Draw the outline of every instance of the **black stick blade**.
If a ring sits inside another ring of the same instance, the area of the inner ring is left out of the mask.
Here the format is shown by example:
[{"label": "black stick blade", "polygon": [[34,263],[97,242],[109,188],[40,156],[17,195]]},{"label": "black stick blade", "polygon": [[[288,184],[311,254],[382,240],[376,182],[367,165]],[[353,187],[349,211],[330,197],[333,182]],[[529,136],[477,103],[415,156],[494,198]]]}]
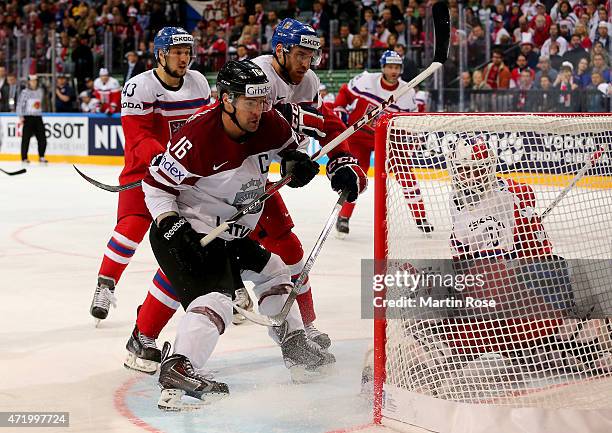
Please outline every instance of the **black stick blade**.
[{"label": "black stick blade", "polygon": [[26,173],[28,171],[24,168],[14,171],[7,171],[3,169],[0,169],[0,172],[10,176],[18,175]]},{"label": "black stick blade", "polygon": [[119,192],[131,189],[137,187],[141,186],[141,181],[134,182],[123,185],[115,186],[102,183],[88,176],[81,171],[74,165],[72,166],[77,172],[80,176],[93,185],[101,189],[111,192]]},{"label": "black stick blade", "polygon": [[432,6],[432,11],[435,41],[434,62],[445,63],[448,57],[450,37],[450,20],[449,9],[445,2],[439,1]]}]

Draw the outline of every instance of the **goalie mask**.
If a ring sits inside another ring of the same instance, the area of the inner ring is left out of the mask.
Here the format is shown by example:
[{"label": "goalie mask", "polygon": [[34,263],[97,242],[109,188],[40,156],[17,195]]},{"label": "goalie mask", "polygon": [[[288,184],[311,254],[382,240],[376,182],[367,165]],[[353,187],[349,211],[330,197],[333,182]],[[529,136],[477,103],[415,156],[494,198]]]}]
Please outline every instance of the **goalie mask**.
[{"label": "goalie mask", "polygon": [[458,195],[468,205],[478,202],[484,194],[493,189],[496,181],[496,174],[497,158],[495,152],[487,142],[483,136],[459,138],[451,151],[448,166],[449,172],[451,176],[453,187]]}]

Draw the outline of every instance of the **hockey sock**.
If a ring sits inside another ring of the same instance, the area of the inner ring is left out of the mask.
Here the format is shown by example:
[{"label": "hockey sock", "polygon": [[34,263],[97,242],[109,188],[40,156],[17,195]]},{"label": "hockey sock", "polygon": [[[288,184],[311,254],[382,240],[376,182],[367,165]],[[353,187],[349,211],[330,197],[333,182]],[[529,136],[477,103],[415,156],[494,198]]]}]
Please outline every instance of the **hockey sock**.
[{"label": "hockey sock", "polygon": [[111,278],[117,283],[121,277],[123,272],[129,263],[142,239],[149,228],[150,222],[148,218],[140,216],[128,216],[121,219],[116,226],[112,236],[108,242],[98,274]]},{"label": "hockey sock", "polygon": [[343,205],[339,214],[339,217],[344,217],[349,218],[351,217],[355,207],[355,202],[351,203],[346,201]]},{"label": "hockey sock", "polygon": [[180,305],[176,293],[167,278],[159,268],[153,280],[146,298],[139,311],[136,324],[140,332],[148,337],[156,339],[161,331],[166,325]]},{"label": "hockey sock", "polygon": [[309,290],[297,296],[296,300],[298,304],[303,323],[306,325],[312,323],[316,319],[316,315],[314,309],[312,294],[312,290]]}]

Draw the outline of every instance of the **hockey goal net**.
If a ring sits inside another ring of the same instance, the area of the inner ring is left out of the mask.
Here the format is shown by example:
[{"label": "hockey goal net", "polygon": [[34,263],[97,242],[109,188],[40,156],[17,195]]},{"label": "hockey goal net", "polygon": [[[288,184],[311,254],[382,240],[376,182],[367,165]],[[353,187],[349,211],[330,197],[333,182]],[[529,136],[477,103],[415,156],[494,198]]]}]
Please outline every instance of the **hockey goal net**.
[{"label": "hockey goal net", "polygon": [[[376,132],[375,171],[375,275],[404,275],[403,286],[400,278],[390,279],[375,291],[374,420],[399,430],[445,432],[612,432],[612,115],[512,115],[512,114],[463,115],[411,113],[380,118]],[[493,152],[484,160],[495,161],[490,178],[486,165],[468,165],[482,156],[478,152]],[[406,275],[438,276],[441,278],[406,284]],[[471,287],[458,287],[459,274],[474,276]],[[451,284],[441,282],[448,272]]]}]

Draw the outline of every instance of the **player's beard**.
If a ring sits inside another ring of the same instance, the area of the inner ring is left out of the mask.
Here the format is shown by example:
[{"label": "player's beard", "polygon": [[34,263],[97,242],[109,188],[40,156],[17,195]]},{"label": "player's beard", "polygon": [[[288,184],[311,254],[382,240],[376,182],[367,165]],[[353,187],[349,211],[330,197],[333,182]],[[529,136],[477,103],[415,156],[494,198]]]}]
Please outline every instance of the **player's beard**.
[{"label": "player's beard", "polygon": [[178,73],[178,69],[173,70],[171,69],[166,65],[164,67],[165,72],[169,75],[174,78],[182,78],[186,73],[187,68],[186,67],[182,73]]}]

